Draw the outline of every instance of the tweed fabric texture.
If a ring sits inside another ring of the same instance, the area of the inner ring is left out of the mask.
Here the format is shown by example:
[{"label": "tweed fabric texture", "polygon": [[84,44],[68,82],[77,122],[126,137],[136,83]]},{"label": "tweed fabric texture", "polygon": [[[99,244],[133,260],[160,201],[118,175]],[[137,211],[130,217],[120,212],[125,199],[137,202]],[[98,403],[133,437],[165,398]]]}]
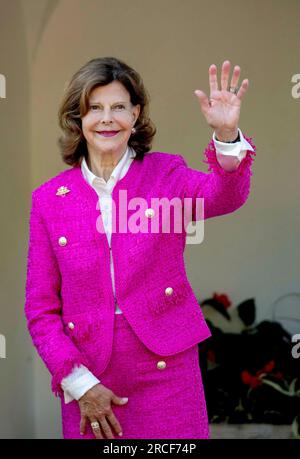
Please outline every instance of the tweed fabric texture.
[{"label": "tweed fabric texture", "polygon": [[[167,357],[160,356],[150,351],[137,337],[123,314],[115,315],[112,353],[109,364],[101,376],[101,383],[112,390],[116,395],[129,398],[128,402],[121,406],[112,403],[112,410],[119,421],[124,435],[120,438],[113,430],[114,438],[119,439],[202,439],[209,438],[209,429],[206,405],[198,356],[198,346],[196,345],[180,353]],[[80,408],[76,399],[67,405],[61,397],[62,429],[64,439],[91,439],[95,438],[88,422],[85,435],[80,436]],[[165,369],[157,369],[157,363],[162,360],[167,363]]]},{"label": "tweed fabric texture", "polygon": [[[62,172],[37,188],[32,194],[26,288],[25,313],[33,343],[52,376],[51,387],[55,395],[62,395],[61,380],[69,374],[75,366],[84,365],[100,380],[110,360],[112,349],[115,307],[110,268],[110,251],[105,231],[100,231],[102,217],[99,209],[97,192],[85,181],[79,165]],[[159,231],[154,233],[148,228],[148,232],[124,232],[119,230],[120,223],[129,221],[136,209],[126,208],[119,202],[125,192],[128,202],[137,198],[143,198],[147,208],[152,207],[152,198],[191,198],[193,203],[193,219],[197,218],[196,198],[204,198],[204,219],[234,212],[246,202],[250,189],[251,166],[255,152],[249,151],[235,171],[226,173],[218,163],[214,145],[212,140],[204,152],[211,173],[205,173],[188,167],[185,160],[181,155],[162,152],[150,152],[141,160],[135,159],[124,177],[116,183],[112,195],[116,210],[111,239],[111,247],[114,264],[116,299],[127,320],[137,336],[150,351],[165,356],[175,355],[208,338],[211,334],[186,274],[184,256],[186,237],[185,231],[175,232],[172,223],[169,234],[162,232],[160,223]],[[63,196],[57,195],[59,187],[65,187],[70,191]],[[165,290],[170,287],[174,290],[172,295],[166,295]],[[66,244],[60,244],[61,237],[65,238]]]}]

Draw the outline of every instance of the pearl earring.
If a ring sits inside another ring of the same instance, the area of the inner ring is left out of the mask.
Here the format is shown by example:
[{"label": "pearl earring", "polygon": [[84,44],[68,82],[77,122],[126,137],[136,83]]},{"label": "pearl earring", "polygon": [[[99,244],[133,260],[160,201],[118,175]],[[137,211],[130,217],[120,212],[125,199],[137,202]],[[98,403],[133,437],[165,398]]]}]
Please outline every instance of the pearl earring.
[{"label": "pearl earring", "polygon": [[132,131],[133,134],[136,133],[136,130],[133,126]]}]

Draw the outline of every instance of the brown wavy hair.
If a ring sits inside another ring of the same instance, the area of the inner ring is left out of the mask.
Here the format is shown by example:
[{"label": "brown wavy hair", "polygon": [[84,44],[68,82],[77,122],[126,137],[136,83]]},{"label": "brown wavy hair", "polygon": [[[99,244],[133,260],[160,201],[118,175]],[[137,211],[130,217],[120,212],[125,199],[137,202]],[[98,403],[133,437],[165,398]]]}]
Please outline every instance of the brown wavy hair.
[{"label": "brown wavy hair", "polygon": [[59,121],[59,125],[64,133],[58,138],[58,143],[63,161],[69,165],[75,166],[80,164],[82,156],[87,158],[88,154],[85,138],[82,131],[82,125],[81,118],[87,113],[89,106],[89,97],[93,89],[99,86],[104,86],[116,80],[123,84],[129,93],[131,102],[134,105],[140,104],[140,112],[135,124],[136,132],[131,134],[128,143],[136,152],[136,158],[142,160],[145,153],[151,149],[153,139],[156,133],[156,129],[149,116],[149,104],[150,98],[145,88],[141,77],[138,72],[121,60],[114,57],[104,57],[90,60],[75,73],[67,85],[64,94],[58,113]]}]

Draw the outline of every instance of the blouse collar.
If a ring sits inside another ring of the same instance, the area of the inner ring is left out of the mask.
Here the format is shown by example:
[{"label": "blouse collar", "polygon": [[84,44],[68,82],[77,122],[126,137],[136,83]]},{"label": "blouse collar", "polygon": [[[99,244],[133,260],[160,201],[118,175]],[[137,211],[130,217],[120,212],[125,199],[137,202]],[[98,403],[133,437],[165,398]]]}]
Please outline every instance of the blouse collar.
[{"label": "blouse collar", "polygon": [[107,182],[105,181],[103,177],[98,177],[90,170],[88,166],[85,158],[82,159],[81,166],[81,170],[83,175],[85,179],[91,186],[95,186],[96,184],[101,186],[106,187],[110,185],[114,185],[120,179],[125,175],[133,159],[137,155],[134,149],[128,146],[127,146],[126,150],[117,164],[113,170]]}]

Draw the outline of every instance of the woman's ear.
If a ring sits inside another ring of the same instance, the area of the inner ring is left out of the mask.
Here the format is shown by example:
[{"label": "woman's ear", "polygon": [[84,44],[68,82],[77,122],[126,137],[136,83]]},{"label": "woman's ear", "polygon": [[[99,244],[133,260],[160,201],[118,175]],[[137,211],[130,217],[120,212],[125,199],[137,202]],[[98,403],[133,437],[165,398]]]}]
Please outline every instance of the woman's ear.
[{"label": "woman's ear", "polygon": [[133,109],[133,113],[134,123],[135,123],[139,116],[140,112],[140,104],[136,104],[138,105],[135,105]]}]

